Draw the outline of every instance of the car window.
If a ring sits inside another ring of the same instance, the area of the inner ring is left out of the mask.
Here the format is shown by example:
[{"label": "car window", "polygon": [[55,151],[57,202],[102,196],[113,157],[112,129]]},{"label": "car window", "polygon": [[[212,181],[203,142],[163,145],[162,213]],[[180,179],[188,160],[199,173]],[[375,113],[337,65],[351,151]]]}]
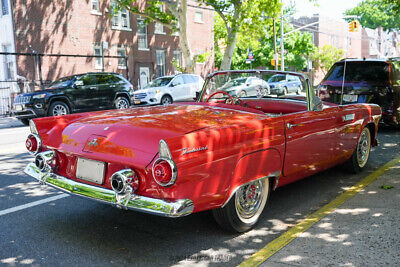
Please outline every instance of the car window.
[{"label": "car window", "polygon": [[86,75],[81,79],[82,81],[84,86],[95,85],[97,84],[97,80],[95,76],[96,75]]},{"label": "car window", "polygon": [[185,84],[189,84],[194,83],[194,81],[192,77],[193,76],[187,75],[182,75],[183,80]]},{"label": "car window", "polygon": [[78,76],[67,76],[69,77],[64,77],[57,80],[50,84],[49,88],[55,88],[66,87],[71,86],[74,81],[75,81]]},{"label": "car window", "polygon": [[122,83],[125,81],[119,77],[115,75],[111,75],[109,81],[111,83]]},{"label": "car window", "polygon": [[[383,83],[389,83],[389,64],[385,62],[367,62],[346,62],[345,81],[352,82],[360,82]],[[326,76],[324,80],[329,81],[343,81],[344,66],[344,62],[338,62],[330,69]]]},{"label": "car window", "polygon": [[160,87],[167,86],[170,82],[172,79],[172,77],[161,77],[153,80],[147,85],[144,88],[144,89],[154,87]]},{"label": "car window", "polygon": [[191,75],[192,78],[195,83],[198,83],[199,81],[199,76],[197,76]]},{"label": "car window", "polygon": [[96,75],[98,85],[99,84],[107,84],[111,83],[111,81],[112,75],[110,74],[102,74],[100,75]]},{"label": "car window", "polygon": [[184,80],[183,80],[182,76],[178,76],[174,78],[172,83],[175,87],[176,86],[184,84]]},{"label": "car window", "polygon": [[277,82],[284,81],[286,79],[285,75],[275,75],[271,77],[268,81],[269,82]]}]

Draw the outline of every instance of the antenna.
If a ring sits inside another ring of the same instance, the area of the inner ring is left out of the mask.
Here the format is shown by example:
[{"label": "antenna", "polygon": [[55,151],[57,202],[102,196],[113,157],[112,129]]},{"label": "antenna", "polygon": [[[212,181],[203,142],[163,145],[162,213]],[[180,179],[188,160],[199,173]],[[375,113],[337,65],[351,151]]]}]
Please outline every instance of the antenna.
[{"label": "antenna", "polygon": [[340,105],[343,105],[343,101],[344,85],[345,79],[346,69],[347,61],[348,60],[344,59],[344,65],[343,76],[342,85],[341,92],[341,96]]}]

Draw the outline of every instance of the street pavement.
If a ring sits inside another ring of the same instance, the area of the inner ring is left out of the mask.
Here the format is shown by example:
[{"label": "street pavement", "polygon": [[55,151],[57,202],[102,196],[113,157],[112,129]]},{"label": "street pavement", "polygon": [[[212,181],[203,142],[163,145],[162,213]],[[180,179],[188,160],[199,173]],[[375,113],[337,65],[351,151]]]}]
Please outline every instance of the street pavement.
[{"label": "street pavement", "polygon": [[15,127],[20,127],[25,126],[17,119],[12,117],[8,117],[0,116],[0,129],[5,129]]},{"label": "street pavement", "polygon": [[[372,150],[368,168],[358,175],[348,173],[339,166],[277,190],[272,194],[267,207],[255,229],[243,234],[229,234],[220,229],[213,220],[210,212],[204,212],[177,219],[170,219],[129,211],[120,210],[104,204],[76,197],[68,196],[46,186],[41,186],[23,173],[24,166],[34,158],[25,151],[24,144],[25,138],[29,131],[27,126],[0,130],[0,264],[9,265],[31,264],[41,266],[103,266],[107,265],[140,266],[156,265],[169,266],[230,266],[239,264],[310,214],[335,198],[342,192],[399,155],[400,132],[391,130],[381,130],[379,134],[380,146]],[[400,250],[399,243],[400,237],[398,223],[399,219],[400,189],[399,178],[400,170],[398,166],[392,169],[332,213],[328,215],[262,264],[267,266],[308,265],[343,265],[368,266],[383,265],[394,266],[398,264]],[[381,185],[392,185],[391,189],[382,189]]]}]

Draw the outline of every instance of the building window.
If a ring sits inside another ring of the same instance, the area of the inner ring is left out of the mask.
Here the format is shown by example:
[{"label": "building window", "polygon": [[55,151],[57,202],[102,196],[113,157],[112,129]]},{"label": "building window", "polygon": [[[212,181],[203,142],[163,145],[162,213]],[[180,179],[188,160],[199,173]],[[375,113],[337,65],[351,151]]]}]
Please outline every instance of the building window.
[{"label": "building window", "polygon": [[[102,56],[102,54],[101,43],[96,43],[94,47],[94,55],[97,56]],[[102,69],[103,67],[103,61],[102,57],[95,57],[95,69]]]},{"label": "building window", "polygon": [[178,66],[180,69],[182,66],[182,55],[181,51],[177,50],[176,49],[173,53],[173,59],[175,72],[179,72]]},{"label": "building window", "polygon": [[126,63],[125,59],[126,55],[126,48],[122,46],[119,46],[117,50],[117,55],[121,57],[125,57],[123,58],[118,58],[118,68],[121,69],[126,69]]},{"label": "building window", "polygon": [[155,34],[165,34],[164,29],[164,28],[163,24],[159,23],[156,22],[155,25]]},{"label": "building window", "polygon": [[[130,21],[129,14],[128,10],[124,9],[117,13],[116,12],[112,18],[112,29],[123,30],[131,30],[130,27]],[[112,5],[115,5],[115,2],[112,2]]]},{"label": "building window", "polygon": [[[14,65],[13,56],[9,55],[5,55],[3,56],[4,60],[4,71],[5,77],[4,75],[5,80],[13,80],[15,79],[14,70]],[[11,45],[3,45],[2,50],[5,52],[11,52]]]},{"label": "building window", "polygon": [[156,50],[156,73],[157,77],[164,76],[165,74],[165,51],[163,50]]},{"label": "building window", "polygon": [[7,15],[9,14],[9,10],[8,5],[9,7],[8,0],[1,0],[1,5],[2,15]]},{"label": "building window", "polygon": [[97,12],[95,13],[100,13],[100,9],[99,0],[93,0],[91,1],[92,5],[92,11]]},{"label": "building window", "polygon": [[138,49],[141,50],[148,50],[147,30],[147,26],[144,21],[145,20],[138,20],[138,32],[137,30],[138,36]]},{"label": "building window", "polygon": [[197,23],[204,23],[203,18],[203,12],[197,11],[195,13],[195,20],[193,20]]}]

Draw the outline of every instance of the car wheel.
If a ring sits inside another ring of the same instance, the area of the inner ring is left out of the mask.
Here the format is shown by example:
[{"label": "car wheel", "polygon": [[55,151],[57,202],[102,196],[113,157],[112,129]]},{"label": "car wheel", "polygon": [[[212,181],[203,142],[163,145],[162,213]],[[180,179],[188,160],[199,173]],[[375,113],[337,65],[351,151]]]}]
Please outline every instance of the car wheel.
[{"label": "car wheel", "polygon": [[173,101],[171,97],[167,95],[165,96],[163,96],[161,100],[161,104],[163,105],[167,105],[172,104]]},{"label": "car wheel", "polygon": [[70,114],[70,110],[67,104],[63,102],[59,101],[56,101],[52,103],[49,108],[48,113],[49,116],[58,116]]},{"label": "car wheel", "polygon": [[247,95],[246,91],[243,90],[239,92],[238,97],[247,97]]},{"label": "car wheel", "polygon": [[348,169],[353,173],[358,173],[364,169],[367,164],[369,158],[371,146],[371,135],[370,131],[368,127],[365,127],[362,131],[359,138],[358,142],[357,147],[352,156],[348,161],[346,164]]},{"label": "car wheel", "polygon": [[128,99],[125,97],[118,97],[114,102],[114,107],[117,109],[124,109],[129,108],[130,105]]},{"label": "car wheel", "polygon": [[29,119],[19,119],[21,122],[22,123],[27,126],[29,125]]},{"label": "car wheel", "polygon": [[244,232],[249,230],[257,223],[269,197],[270,189],[270,184],[268,179],[260,179],[241,186],[235,193],[224,207],[213,210],[213,215],[217,223],[226,230],[234,232]]},{"label": "car wheel", "polygon": [[302,86],[300,85],[297,90],[296,93],[298,95],[300,95],[302,91]]}]

